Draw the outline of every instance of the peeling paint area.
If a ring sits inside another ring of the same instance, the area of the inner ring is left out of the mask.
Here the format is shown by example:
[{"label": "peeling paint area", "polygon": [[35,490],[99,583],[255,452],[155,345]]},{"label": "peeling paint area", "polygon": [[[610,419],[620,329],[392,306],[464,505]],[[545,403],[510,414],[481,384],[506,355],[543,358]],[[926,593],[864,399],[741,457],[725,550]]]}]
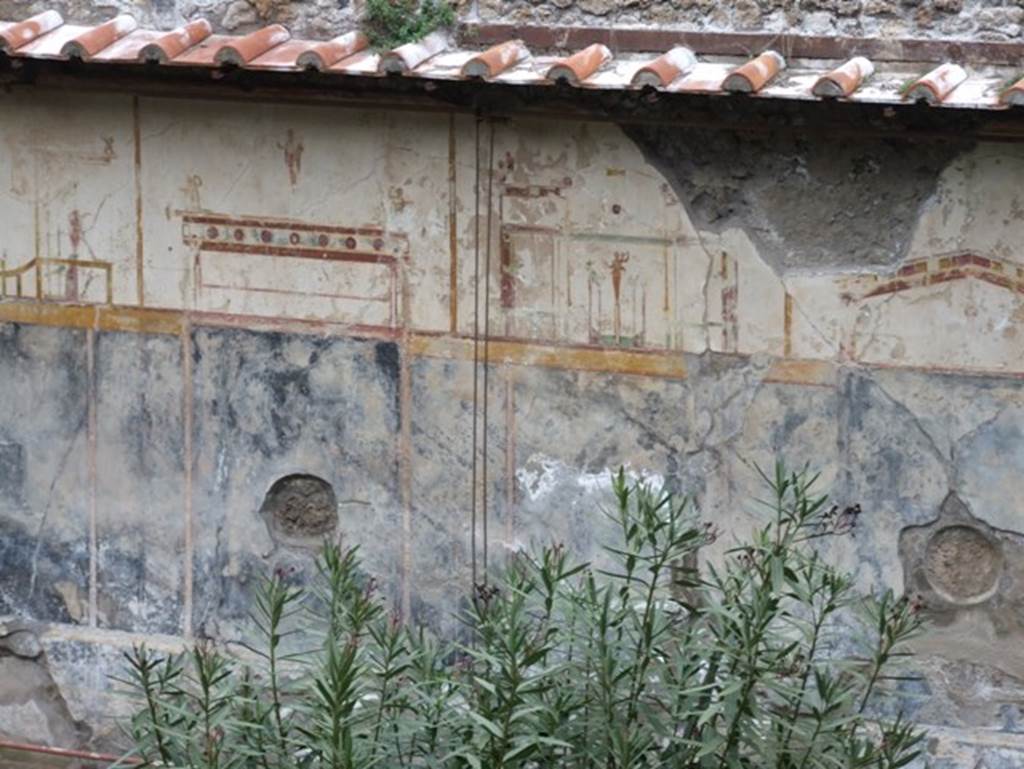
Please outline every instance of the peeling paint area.
[{"label": "peeling paint area", "polygon": [[[577,469],[542,454],[535,454],[528,458],[523,466],[516,471],[515,478],[518,487],[529,502],[542,502],[557,490],[560,481],[570,475],[584,494],[606,495],[612,490],[612,476],[618,472],[618,468],[607,467],[602,470],[591,473],[579,473]],[[625,476],[629,484],[646,484],[655,489],[664,487],[665,481],[662,476],[642,470],[638,472],[630,468],[626,470]]]}]

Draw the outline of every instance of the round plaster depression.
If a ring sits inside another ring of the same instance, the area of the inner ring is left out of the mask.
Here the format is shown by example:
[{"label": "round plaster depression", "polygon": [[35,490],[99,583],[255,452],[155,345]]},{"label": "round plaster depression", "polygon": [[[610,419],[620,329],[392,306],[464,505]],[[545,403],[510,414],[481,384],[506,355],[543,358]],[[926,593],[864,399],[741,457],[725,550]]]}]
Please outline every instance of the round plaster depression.
[{"label": "round plaster depression", "polygon": [[268,492],[263,505],[263,512],[270,517],[274,533],[290,538],[321,537],[332,532],[337,527],[337,498],[331,485],[321,478],[310,475],[290,475],[277,480]]},{"label": "round plaster depression", "polygon": [[964,604],[980,602],[990,597],[997,588],[1003,564],[1003,559],[1000,546],[975,528],[963,525],[953,525],[941,529],[932,536],[927,545],[925,555],[925,567],[928,580],[932,587],[951,602]]}]

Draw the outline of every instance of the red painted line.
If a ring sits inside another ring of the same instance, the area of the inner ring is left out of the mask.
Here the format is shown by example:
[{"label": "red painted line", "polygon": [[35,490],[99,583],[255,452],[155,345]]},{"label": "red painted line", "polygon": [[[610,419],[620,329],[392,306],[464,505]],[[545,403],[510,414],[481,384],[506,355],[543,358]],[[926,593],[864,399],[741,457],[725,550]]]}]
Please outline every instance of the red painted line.
[{"label": "red painted line", "polygon": [[205,282],[200,285],[204,288],[273,294],[281,295],[311,297],[385,303],[391,303],[392,299],[390,294],[382,296],[362,296],[321,292],[292,290],[246,286],[239,286]]},{"label": "red painted line", "polygon": [[312,249],[293,246],[277,246],[246,244],[239,244],[205,240],[200,242],[199,247],[202,251],[274,256],[343,262],[394,265],[397,260],[393,255],[361,252],[331,252],[318,249]]},{"label": "red painted line", "polygon": [[276,219],[234,218],[229,216],[205,214],[201,215],[193,214],[186,214],[182,216],[182,222],[200,224],[213,224],[280,229],[289,229],[301,231],[374,236],[386,236],[404,241],[408,239],[404,234],[396,233],[388,233],[380,228],[370,227],[356,228],[320,225]]}]

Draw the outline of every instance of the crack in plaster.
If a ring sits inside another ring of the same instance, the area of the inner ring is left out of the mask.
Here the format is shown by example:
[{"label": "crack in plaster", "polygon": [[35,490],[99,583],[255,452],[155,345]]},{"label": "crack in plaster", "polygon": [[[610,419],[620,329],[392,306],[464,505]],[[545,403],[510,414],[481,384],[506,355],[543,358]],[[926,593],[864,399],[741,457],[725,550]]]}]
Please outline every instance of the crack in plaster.
[{"label": "crack in plaster", "polygon": [[51,481],[39,526],[36,533],[36,540],[31,563],[28,597],[30,600],[34,595],[38,569],[38,561],[44,540],[43,535],[48,519],[51,508],[56,485],[63,475],[64,470],[85,425],[87,418],[83,416],[75,429],[74,433],[69,442],[59,461]]}]

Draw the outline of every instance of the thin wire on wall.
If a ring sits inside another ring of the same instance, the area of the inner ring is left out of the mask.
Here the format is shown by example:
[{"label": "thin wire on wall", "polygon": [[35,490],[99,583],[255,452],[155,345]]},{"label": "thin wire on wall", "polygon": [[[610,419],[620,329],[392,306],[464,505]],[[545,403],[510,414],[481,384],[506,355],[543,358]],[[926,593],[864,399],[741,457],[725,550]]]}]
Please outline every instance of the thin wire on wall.
[{"label": "thin wire on wall", "polygon": [[484,324],[483,389],[483,436],[482,457],[483,561],[484,583],[488,578],[488,524],[489,520],[488,509],[488,475],[489,375],[490,371],[489,358],[491,279],[492,247],[493,185],[494,149],[495,128],[492,120],[489,124],[489,135],[487,193],[485,268]]},{"label": "thin wire on wall", "polygon": [[[481,209],[481,124],[485,119],[477,117],[475,129],[475,180],[474,184],[475,204],[474,274],[472,459],[471,547],[471,564],[473,587],[486,584],[488,579],[488,543],[489,531],[488,486],[489,364],[490,311],[493,211],[493,171],[495,132],[493,121],[488,122],[487,178],[483,287],[484,295],[483,301],[484,309],[482,345],[483,380],[482,389],[480,382],[481,356],[480,299],[481,281]],[[477,519],[481,522],[481,546],[478,553]]]},{"label": "thin wire on wall", "polygon": [[475,196],[474,277],[473,355],[473,389],[471,465],[472,469],[471,492],[471,561],[472,587],[474,591],[479,583],[477,559],[477,469],[478,419],[479,385],[478,379],[479,359],[479,320],[480,236],[481,210],[480,175],[480,125],[482,119],[478,117],[475,124],[474,192]]}]

